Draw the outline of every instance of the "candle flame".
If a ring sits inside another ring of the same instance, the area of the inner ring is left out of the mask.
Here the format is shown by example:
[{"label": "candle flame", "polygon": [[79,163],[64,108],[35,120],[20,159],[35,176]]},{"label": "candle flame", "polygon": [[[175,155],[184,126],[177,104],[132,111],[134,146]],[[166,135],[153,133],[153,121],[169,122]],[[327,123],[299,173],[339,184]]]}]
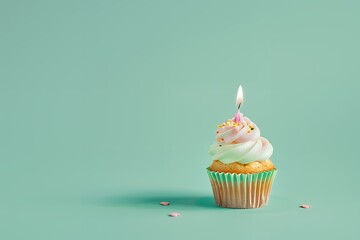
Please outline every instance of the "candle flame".
[{"label": "candle flame", "polygon": [[236,101],[236,106],[238,109],[239,110],[241,105],[243,102],[243,92],[241,84],[238,89],[238,91]]}]

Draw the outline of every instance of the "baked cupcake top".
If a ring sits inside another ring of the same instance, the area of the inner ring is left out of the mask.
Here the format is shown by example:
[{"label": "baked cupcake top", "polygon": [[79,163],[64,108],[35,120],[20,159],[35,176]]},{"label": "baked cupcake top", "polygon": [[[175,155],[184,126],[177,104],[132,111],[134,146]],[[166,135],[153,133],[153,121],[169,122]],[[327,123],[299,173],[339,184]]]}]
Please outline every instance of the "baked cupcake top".
[{"label": "baked cupcake top", "polygon": [[210,154],[213,158],[213,160],[218,160],[225,164],[237,162],[243,164],[247,164],[256,161],[262,162],[270,158],[273,152],[273,148],[270,142],[265,138],[260,136],[260,130],[255,123],[252,122],[249,118],[245,117],[240,119],[235,117],[234,119],[230,119],[219,125],[216,134],[216,141],[210,148]]}]

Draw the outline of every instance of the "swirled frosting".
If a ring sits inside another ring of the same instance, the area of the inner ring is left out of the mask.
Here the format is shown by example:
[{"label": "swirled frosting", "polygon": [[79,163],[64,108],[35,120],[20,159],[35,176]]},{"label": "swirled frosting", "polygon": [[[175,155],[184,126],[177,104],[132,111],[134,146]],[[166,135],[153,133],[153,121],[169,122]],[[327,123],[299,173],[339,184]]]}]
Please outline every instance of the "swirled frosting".
[{"label": "swirled frosting", "polygon": [[213,160],[218,160],[226,164],[237,162],[244,164],[256,161],[263,161],[269,159],[273,152],[273,148],[270,142],[266,139],[260,136],[260,129],[246,117],[239,121],[229,120],[219,125],[216,134],[216,141],[210,148],[210,154],[213,158]]}]

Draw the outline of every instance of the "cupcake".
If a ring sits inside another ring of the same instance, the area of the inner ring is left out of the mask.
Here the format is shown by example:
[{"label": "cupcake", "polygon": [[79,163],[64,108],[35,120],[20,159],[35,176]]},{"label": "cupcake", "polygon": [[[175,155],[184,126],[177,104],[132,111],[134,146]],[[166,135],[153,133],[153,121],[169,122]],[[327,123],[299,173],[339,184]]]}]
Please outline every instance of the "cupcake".
[{"label": "cupcake", "polygon": [[[232,120],[230,119],[219,125],[216,131],[216,141],[210,148],[209,152],[213,159],[212,163],[207,169],[211,184],[216,204],[219,206],[229,208],[258,208],[266,205],[268,202],[272,186],[277,170],[270,159],[273,152],[273,148],[270,142],[260,135],[260,128],[248,118],[243,116],[239,111]],[[242,98],[242,90],[240,86],[241,92],[241,100]],[[239,103],[238,109],[241,107]]]}]

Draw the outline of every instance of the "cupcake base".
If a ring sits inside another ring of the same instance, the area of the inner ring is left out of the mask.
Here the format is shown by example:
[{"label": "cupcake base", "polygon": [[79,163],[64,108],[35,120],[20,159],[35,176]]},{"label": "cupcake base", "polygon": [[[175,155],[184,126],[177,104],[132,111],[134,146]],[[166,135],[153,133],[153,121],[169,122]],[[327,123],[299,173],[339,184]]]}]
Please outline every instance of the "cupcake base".
[{"label": "cupcake base", "polygon": [[216,204],[221,207],[230,208],[259,208],[265,206],[268,202],[273,183],[278,169],[275,169],[268,171],[250,174],[241,174],[229,173],[215,172],[207,168],[207,170],[210,180]]}]

